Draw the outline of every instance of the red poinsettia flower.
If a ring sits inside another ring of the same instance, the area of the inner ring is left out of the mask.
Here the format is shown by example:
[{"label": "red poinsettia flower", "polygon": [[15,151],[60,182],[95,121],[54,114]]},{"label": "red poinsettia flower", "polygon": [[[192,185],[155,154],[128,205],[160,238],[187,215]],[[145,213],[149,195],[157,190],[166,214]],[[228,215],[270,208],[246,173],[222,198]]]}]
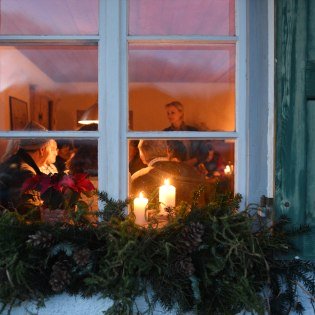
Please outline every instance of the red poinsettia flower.
[{"label": "red poinsettia flower", "polygon": [[52,187],[51,179],[49,175],[43,174],[44,175],[39,175],[40,181],[39,183],[40,187],[40,192],[41,194],[45,193],[48,189]]},{"label": "red poinsettia flower", "polygon": [[74,180],[71,175],[66,175],[64,176],[63,176],[59,182],[58,181],[57,187],[62,189],[59,191],[65,191],[66,188],[68,188],[74,191],[78,192],[78,189]]},{"label": "red poinsettia flower", "polygon": [[86,194],[91,191],[95,191],[95,188],[91,181],[87,178],[87,174],[78,174],[74,175],[62,174],[50,174],[48,175],[44,174],[36,175],[30,178],[25,181],[22,187],[22,191],[25,192],[29,190],[37,190],[40,194],[44,205],[50,209],[72,209],[80,201],[82,206],[82,198],[81,193]]},{"label": "red poinsettia flower", "polygon": [[95,190],[95,188],[92,182],[87,178],[87,174],[76,174],[73,176],[75,181],[78,192],[84,192],[91,191]]},{"label": "red poinsettia flower", "polygon": [[37,189],[39,185],[40,180],[40,176],[39,175],[35,175],[35,176],[29,178],[25,180],[25,181],[22,186],[22,191],[24,192],[30,190]]}]

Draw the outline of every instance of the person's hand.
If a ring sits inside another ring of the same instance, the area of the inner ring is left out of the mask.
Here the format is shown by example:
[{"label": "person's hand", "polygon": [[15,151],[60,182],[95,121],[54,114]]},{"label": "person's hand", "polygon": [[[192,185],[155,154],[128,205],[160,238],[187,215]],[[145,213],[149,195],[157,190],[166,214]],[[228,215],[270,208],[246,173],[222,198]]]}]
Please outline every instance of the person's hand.
[{"label": "person's hand", "polygon": [[201,163],[198,165],[198,169],[201,174],[206,175],[208,174],[208,171],[203,163]]}]

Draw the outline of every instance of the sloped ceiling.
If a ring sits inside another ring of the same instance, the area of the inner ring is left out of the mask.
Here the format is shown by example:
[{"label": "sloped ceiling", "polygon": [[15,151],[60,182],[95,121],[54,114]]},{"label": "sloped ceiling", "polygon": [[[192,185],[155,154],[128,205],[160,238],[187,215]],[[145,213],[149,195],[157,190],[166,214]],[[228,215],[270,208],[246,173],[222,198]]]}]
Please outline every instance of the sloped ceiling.
[{"label": "sloped ceiling", "polygon": [[[129,82],[233,82],[235,69],[235,45],[208,45],[202,44],[195,46],[187,44],[172,45],[168,44],[159,45],[155,44],[130,44],[128,59]],[[36,0],[0,0],[0,34],[41,35],[54,35],[58,34],[67,35],[92,35],[98,33],[98,0],[55,0],[41,0],[41,7]],[[169,1],[131,0],[130,6],[135,6],[136,10],[130,10],[130,33],[142,30],[144,35],[156,32],[160,34],[166,34],[174,32],[187,33],[187,29],[194,29],[195,33],[202,34],[206,31],[216,35],[234,35],[234,21],[229,18],[228,10],[234,10],[234,0],[175,0]],[[55,82],[97,82],[98,70],[98,54],[96,46],[35,46],[17,46],[16,48]],[[177,10],[183,5],[191,5],[190,10]],[[156,19],[158,27],[150,26],[150,19]],[[224,19],[229,22],[223,27],[217,27]],[[173,11],[168,9],[170,4],[174,6]],[[177,12],[176,16],[169,12]]]}]

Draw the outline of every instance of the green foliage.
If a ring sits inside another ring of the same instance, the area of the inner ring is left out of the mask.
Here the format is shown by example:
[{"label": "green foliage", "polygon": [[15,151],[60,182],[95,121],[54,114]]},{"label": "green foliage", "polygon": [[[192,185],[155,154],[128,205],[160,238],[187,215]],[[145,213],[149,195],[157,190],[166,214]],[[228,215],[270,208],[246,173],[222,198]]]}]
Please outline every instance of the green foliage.
[{"label": "green foliage", "polygon": [[105,298],[110,298],[115,302],[104,314],[141,314],[136,308],[136,297],[144,296],[148,304],[148,314],[153,310],[156,303],[160,303],[166,311],[176,308],[179,314],[189,311],[194,311],[198,314],[235,314],[245,309],[262,315],[266,310],[272,314],[287,314],[291,309],[302,314],[303,306],[297,296],[297,288],[303,285],[303,290],[313,297],[315,290],[314,276],[315,272],[314,264],[298,259],[288,260],[281,258],[285,254],[294,253],[292,237],[308,231],[307,226],[293,230],[288,228],[289,222],[288,218],[282,217],[276,222],[271,223],[260,220],[255,207],[238,212],[241,196],[231,194],[219,195],[205,206],[198,206],[199,190],[192,205],[182,204],[175,208],[169,209],[169,220],[163,225],[150,224],[146,227],[135,225],[133,216],[126,216],[126,207],[129,201],[116,201],[103,192],[98,195],[104,204],[104,209],[96,214],[103,220],[93,225],[78,219],[73,224],[63,223],[52,225],[27,222],[18,214],[4,211],[0,217],[0,302],[4,305],[16,305],[22,301],[32,299],[42,306],[46,297],[61,292],[81,295],[86,297],[99,293]]}]

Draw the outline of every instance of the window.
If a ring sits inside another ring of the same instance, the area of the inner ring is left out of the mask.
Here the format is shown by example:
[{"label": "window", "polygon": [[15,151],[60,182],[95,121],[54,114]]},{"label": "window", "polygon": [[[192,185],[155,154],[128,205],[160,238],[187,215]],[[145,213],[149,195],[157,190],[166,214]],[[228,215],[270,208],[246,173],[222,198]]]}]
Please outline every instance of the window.
[{"label": "window", "polygon": [[[74,3],[69,0],[54,2],[47,0],[21,2],[17,0],[1,0],[0,5],[0,157],[4,154],[8,143],[15,139],[36,137],[41,138],[45,137],[82,143],[93,143],[93,147],[97,147],[98,187],[116,198],[123,198],[130,192],[138,193],[129,181],[129,158],[135,145],[141,140],[156,145],[162,143],[173,146],[184,144],[186,152],[185,159],[194,158],[193,148],[197,145],[204,148],[194,165],[209,182],[213,172],[206,151],[208,145],[221,156],[220,173],[229,175],[228,186],[245,196],[246,188],[246,98],[245,67],[246,53],[245,33],[246,29],[246,1],[220,0],[171,0],[167,1],[143,0],[118,1],[114,0],[84,0]],[[175,107],[165,105],[176,102],[183,106],[186,127],[179,131],[166,128],[173,126],[169,116]],[[35,120],[47,128],[47,132],[21,130],[21,123],[12,125],[12,120]],[[23,117],[15,114],[10,106],[10,97],[18,99],[27,109]],[[91,128],[83,127],[87,118],[98,124]]]}]

